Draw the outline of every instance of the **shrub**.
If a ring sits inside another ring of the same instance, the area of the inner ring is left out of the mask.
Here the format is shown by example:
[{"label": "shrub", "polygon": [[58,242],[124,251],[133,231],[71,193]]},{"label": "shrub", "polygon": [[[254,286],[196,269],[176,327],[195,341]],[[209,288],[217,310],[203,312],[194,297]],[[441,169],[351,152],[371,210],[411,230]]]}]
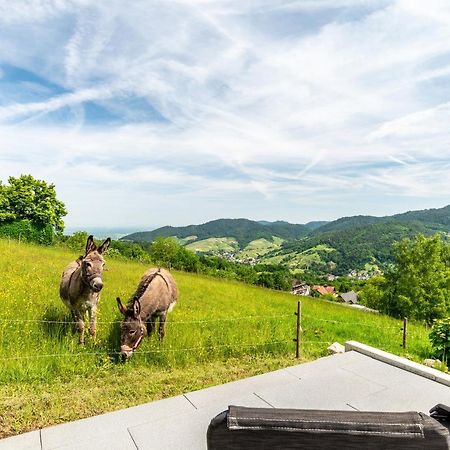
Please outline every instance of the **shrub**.
[{"label": "shrub", "polygon": [[446,362],[447,362],[450,355],[450,317],[448,317],[443,319],[435,321],[429,336],[431,342],[433,347],[435,356]]},{"label": "shrub", "polygon": [[54,235],[53,230],[51,225],[42,225],[42,226],[34,224],[29,220],[22,220],[18,221],[13,221],[0,223],[0,237],[8,237],[13,239],[37,243],[46,245],[50,245],[53,243]]}]

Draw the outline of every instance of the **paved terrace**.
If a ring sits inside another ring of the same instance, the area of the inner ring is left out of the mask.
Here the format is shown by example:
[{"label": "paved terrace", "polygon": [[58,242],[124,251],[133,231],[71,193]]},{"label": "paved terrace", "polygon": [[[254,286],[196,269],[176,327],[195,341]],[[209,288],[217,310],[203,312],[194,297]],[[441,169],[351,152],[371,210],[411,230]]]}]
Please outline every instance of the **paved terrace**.
[{"label": "paved terrace", "polygon": [[438,403],[450,404],[450,376],[364,345],[350,342],[346,344],[346,353],[322,358],[314,361],[261,375],[102,415],[42,429],[0,441],[0,450],[93,449],[97,450],[192,449],[206,449],[206,431],[211,418],[232,404],[244,406],[291,408],[385,411],[421,411],[427,413],[431,407]]}]

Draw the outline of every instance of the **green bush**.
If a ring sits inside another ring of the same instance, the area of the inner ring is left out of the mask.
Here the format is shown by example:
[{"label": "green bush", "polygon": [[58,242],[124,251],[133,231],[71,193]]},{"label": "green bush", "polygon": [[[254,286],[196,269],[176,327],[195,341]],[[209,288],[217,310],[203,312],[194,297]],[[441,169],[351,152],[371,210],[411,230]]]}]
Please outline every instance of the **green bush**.
[{"label": "green bush", "polygon": [[447,362],[450,355],[450,317],[448,317],[443,319],[435,321],[429,336],[431,342],[433,347],[435,356],[444,361]]},{"label": "green bush", "polygon": [[54,235],[53,230],[51,225],[43,225],[41,226],[34,224],[29,220],[22,220],[18,221],[12,221],[0,223],[0,237],[6,237],[19,240],[47,245],[51,245],[53,243]]}]

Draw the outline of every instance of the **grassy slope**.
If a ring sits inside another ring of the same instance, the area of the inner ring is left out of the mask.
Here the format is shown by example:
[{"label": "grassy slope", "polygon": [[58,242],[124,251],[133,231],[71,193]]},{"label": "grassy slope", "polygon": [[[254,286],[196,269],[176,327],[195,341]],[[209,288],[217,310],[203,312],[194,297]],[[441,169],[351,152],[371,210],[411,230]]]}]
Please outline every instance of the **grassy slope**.
[{"label": "grassy slope", "polygon": [[[77,255],[64,250],[38,247],[0,240],[0,272],[2,276],[0,287],[0,437],[46,425],[74,419],[153,400],[259,373],[296,363],[292,339],[295,333],[295,309],[298,298],[285,293],[184,273],[174,273],[181,292],[179,303],[171,315],[165,343],[161,346],[154,337],[146,340],[131,361],[127,365],[117,364],[111,351],[117,350],[118,323],[111,323],[119,319],[114,299],[116,295],[128,298],[146,267],[136,263],[108,260],[104,289],[99,310],[98,341],[94,346],[88,337],[85,348],[79,348],[76,335],[68,324],[42,324],[40,320],[64,321],[69,319],[68,313],[58,296],[58,283],[62,267]],[[302,300],[303,322],[303,360],[324,356],[328,342],[355,339],[399,354],[401,339],[400,323],[387,317],[365,313],[338,305],[306,298]],[[426,330],[418,325],[410,324],[408,355],[419,361],[430,353]],[[218,320],[257,315],[263,319],[224,321]],[[214,320],[209,322],[190,323],[190,321]]]},{"label": "grassy slope", "polygon": [[273,240],[272,242],[266,239],[259,239],[251,241],[241,252],[237,255],[242,258],[255,257],[259,257],[280,248],[282,243],[283,243],[283,239],[273,236]]},{"label": "grassy slope", "polygon": [[191,251],[204,253],[213,252],[230,252],[235,253],[238,258],[244,258],[261,256],[269,252],[279,249],[284,240],[273,235],[272,241],[263,238],[254,240],[247,244],[244,249],[240,250],[239,244],[234,237],[219,237],[200,240],[193,242],[188,242],[186,246]]},{"label": "grassy slope", "polygon": [[216,238],[210,238],[193,242],[186,245],[186,248],[194,252],[200,252],[204,253],[213,252],[235,252],[239,247],[239,245],[235,238],[229,237],[220,237]]}]

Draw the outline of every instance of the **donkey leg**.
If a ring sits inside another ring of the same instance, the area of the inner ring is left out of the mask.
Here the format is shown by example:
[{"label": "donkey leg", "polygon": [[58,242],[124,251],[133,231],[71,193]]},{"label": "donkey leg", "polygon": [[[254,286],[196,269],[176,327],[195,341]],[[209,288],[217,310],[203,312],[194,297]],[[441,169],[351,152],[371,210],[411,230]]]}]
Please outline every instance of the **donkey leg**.
[{"label": "donkey leg", "polygon": [[147,336],[149,336],[150,337],[152,332],[153,332],[155,321],[154,323],[155,318],[152,316],[147,320],[146,324],[147,332]]},{"label": "donkey leg", "polygon": [[95,343],[96,339],[96,307],[91,307],[93,308],[88,309],[89,321],[90,323],[89,328],[89,332]]},{"label": "donkey leg", "polygon": [[162,343],[165,333],[165,325],[166,317],[167,313],[163,313],[160,317],[159,324],[159,329],[158,331],[159,339]]},{"label": "donkey leg", "polygon": [[79,342],[82,346],[84,343],[84,331],[85,325],[83,315],[80,311],[75,311],[74,314],[76,324],[78,329],[79,335]]}]

